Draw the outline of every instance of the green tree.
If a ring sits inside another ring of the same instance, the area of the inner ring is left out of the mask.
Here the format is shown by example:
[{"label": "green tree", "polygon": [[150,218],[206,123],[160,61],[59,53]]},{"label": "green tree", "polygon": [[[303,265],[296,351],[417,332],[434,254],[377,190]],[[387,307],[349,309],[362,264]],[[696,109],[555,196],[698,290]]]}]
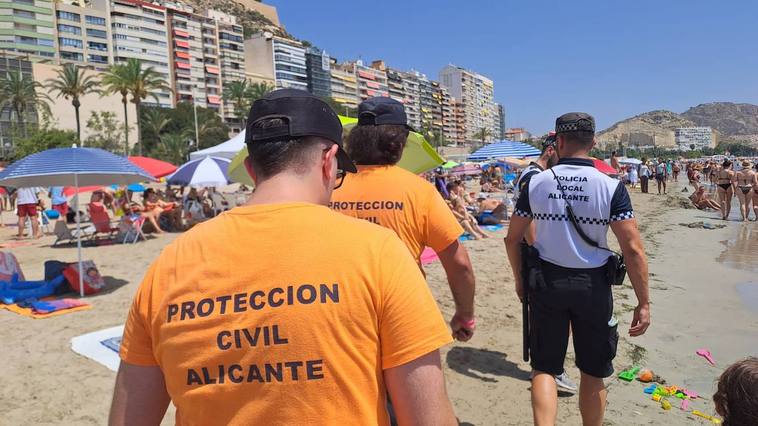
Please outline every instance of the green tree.
[{"label": "green tree", "polygon": [[222,95],[225,101],[232,103],[234,114],[244,128],[247,118],[250,107],[254,101],[261,98],[276,88],[265,82],[259,82],[251,83],[247,80],[239,80],[225,83]]},{"label": "green tree", "polygon": [[170,87],[164,79],[162,75],[151,66],[143,67],[142,63],[139,59],[131,58],[125,64],[127,77],[129,82],[129,92],[132,97],[131,102],[135,104],[137,116],[137,149],[138,155],[142,155],[141,130],[141,118],[140,111],[141,103],[149,96],[153,97],[158,103],[159,99],[155,93],[157,91],[171,91]]},{"label": "green tree", "polygon": [[61,69],[57,70],[57,78],[47,80],[47,87],[51,90],[57,93],[58,98],[62,97],[67,100],[71,99],[72,104],[75,110],[75,114],[77,133],[77,140],[81,142],[81,133],[79,109],[81,104],[79,98],[88,94],[98,92],[98,88],[99,83],[93,75],[85,75],[85,70],[77,65],[71,64],[65,64]]},{"label": "green tree", "polygon": [[19,159],[35,153],[54,148],[63,148],[70,147],[77,142],[77,136],[74,131],[42,128],[43,129],[37,129],[23,137],[16,140],[14,147],[14,155],[15,159]]},{"label": "green tree", "polygon": [[481,146],[485,145],[487,138],[491,137],[492,133],[491,129],[482,127],[474,135],[475,138],[481,140]]},{"label": "green tree", "polygon": [[89,146],[104,149],[116,153],[119,149],[120,142],[123,138],[122,133],[122,129],[118,121],[114,112],[106,111],[99,112],[93,111],[87,121],[86,126],[90,131],[90,135],[85,142]]},{"label": "green tree", "polygon": [[128,155],[129,147],[128,104],[128,98],[130,87],[130,79],[128,75],[128,70],[124,64],[115,64],[110,66],[104,74],[101,81],[104,88],[103,94],[120,94],[122,98],[121,101],[123,105],[124,119],[124,155]]},{"label": "green tree", "polygon": [[0,112],[10,107],[11,113],[11,119],[15,115],[16,122],[24,137],[28,134],[26,127],[26,114],[31,110],[35,112],[41,110],[50,113],[50,108],[47,102],[53,102],[44,90],[44,86],[36,81],[29,75],[25,75],[19,72],[8,72],[4,79],[0,79]]},{"label": "green tree", "polygon": [[[214,110],[207,108],[197,107],[197,111],[198,127],[200,139],[199,144],[194,145],[193,149],[201,149],[216,145],[229,139],[229,129]],[[161,133],[172,134],[181,134],[185,135],[190,139],[195,139],[194,115],[193,104],[186,102],[179,102],[175,108],[167,109],[155,107],[143,107],[143,120],[147,111],[158,109],[170,121],[166,124]],[[151,152],[158,147],[159,143],[151,146],[146,146],[150,155],[155,155]],[[143,131],[143,135],[148,139],[151,135],[146,125]]]},{"label": "green tree", "polygon": [[153,147],[160,143],[161,135],[166,129],[169,124],[172,120],[162,108],[151,107],[153,108],[143,108],[142,115],[142,139],[145,144],[145,148],[146,152],[150,152]]},{"label": "green tree", "polygon": [[160,142],[155,148],[152,153],[152,156],[167,162],[178,165],[183,163],[186,161],[188,153],[188,145],[189,135],[186,133],[174,133],[166,134],[161,138]]}]

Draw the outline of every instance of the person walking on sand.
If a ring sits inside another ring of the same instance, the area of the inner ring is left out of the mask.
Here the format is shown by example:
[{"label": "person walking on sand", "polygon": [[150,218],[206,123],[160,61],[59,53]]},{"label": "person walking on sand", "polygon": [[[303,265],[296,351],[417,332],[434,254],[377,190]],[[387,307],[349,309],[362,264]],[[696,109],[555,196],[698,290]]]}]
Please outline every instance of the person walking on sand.
[{"label": "person walking on sand", "polygon": [[647,159],[643,157],[640,166],[639,176],[640,180],[640,187],[642,193],[648,193],[648,188],[649,180],[651,175],[651,171],[648,165]]},{"label": "person walking on sand", "polygon": [[[489,237],[479,227],[476,220],[466,210],[464,200],[456,198],[451,210],[434,187],[420,177],[397,166],[406,144],[410,129],[403,104],[389,97],[372,97],[358,105],[358,123],[347,136],[346,145],[347,152],[357,165],[358,172],[333,193],[329,206],[335,211],[369,221],[394,231],[404,243],[421,268],[421,254],[427,246],[432,248],[438,255],[445,271],[455,304],[456,311],[449,323],[457,340],[465,341],[470,339],[475,329],[474,308],[475,280],[472,266],[466,249],[457,239],[463,234],[463,225],[475,239]],[[456,186],[448,184],[449,197],[458,197]]]},{"label": "person walking on sand", "polygon": [[120,352],[122,362],[117,375],[109,422],[111,426],[160,424],[170,400],[176,408],[176,425],[322,424],[389,424],[385,395],[391,395],[399,424],[457,425],[444,384],[439,348],[453,341],[416,262],[393,231],[333,212],[327,206],[332,192],[355,167],[342,148],[342,125],[329,104],[303,90],[279,89],[252,103],[246,127],[247,158],[244,165],[257,186],[247,203],[192,228],[166,247],[147,272],[136,294],[126,322]]},{"label": "person walking on sand", "polygon": [[[617,256],[607,249],[606,235],[609,227],[616,236],[624,256],[630,279],[638,301],[629,330],[630,336],[641,336],[650,325],[647,262],[628,193],[624,185],[600,172],[594,166],[589,154],[594,145],[595,121],[586,113],[567,113],[556,119],[557,151],[560,159],[554,167],[533,177],[518,199],[506,240],[507,254],[514,274],[516,295],[523,300],[527,291],[530,308],[530,342],[531,364],[535,372],[531,392],[534,421],[536,425],[555,425],[557,413],[557,391],[554,376],[563,370],[570,328],[573,338],[577,366],[581,372],[579,404],[584,425],[602,425],[607,393],[603,379],[612,375],[618,337],[617,320],[614,316],[611,286],[621,278],[613,260]],[[522,243],[533,220],[536,228],[536,237],[533,247],[525,251],[540,258],[522,259]],[[526,260],[529,270],[524,272],[522,260]]]},{"label": "person walking on sand", "polygon": [[666,183],[668,176],[667,166],[665,162],[662,158],[659,158],[656,166],[655,167],[655,178],[657,183],[658,195],[661,195],[661,188],[663,188],[663,194],[666,194]]},{"label": "person walking on sand", "polygon": [[17,239],[23,239],[27,218],[31,223],[31,227],[32,233],[31,238],[37,239],[42,237],[38,219],[39,193],[43,192],[43,189],[38,187],[22,187],[17,189],[16,194],[16,199],[18,222],[18,228]]},{"label": "person walking on sand", "polygon": [[732,161],[725,159],[717,173],[717,177],[716,181],[717,187],[718,201],[721,206],[721,210],[722,220],[728,220],[731,210],[731,203],[734,192],[734,178],[735,174],[732,168]]},{"label": "person walking on sand", "polygon": [[628,172],[630,187],[632,188],[636,188],[638,180],[638,176],[637,167],[636,165],[629,165],[628,168]]},{"label": "person walking on sand", "polygon": [[733,178],[736,190],[736,194],[740,205],[740,211],[743,221],[748,221],[752,207],[752,194],[756,179],[756,172],[752,170],[752,164],[746,160],[741,163],[742,168],[739,172],[735,172]]}]

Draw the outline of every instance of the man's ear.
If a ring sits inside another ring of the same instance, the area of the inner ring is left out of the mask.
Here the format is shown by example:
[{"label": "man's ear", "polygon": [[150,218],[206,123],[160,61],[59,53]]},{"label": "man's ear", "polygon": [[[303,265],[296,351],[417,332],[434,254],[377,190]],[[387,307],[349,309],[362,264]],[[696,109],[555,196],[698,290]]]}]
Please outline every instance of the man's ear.
[{"label": "man's ear", "polygon": [[248,155],[244,160],[244,164],[247,171],[253,181],[253,182],[257,184],[257,175],[252,165],[250,156]]}]

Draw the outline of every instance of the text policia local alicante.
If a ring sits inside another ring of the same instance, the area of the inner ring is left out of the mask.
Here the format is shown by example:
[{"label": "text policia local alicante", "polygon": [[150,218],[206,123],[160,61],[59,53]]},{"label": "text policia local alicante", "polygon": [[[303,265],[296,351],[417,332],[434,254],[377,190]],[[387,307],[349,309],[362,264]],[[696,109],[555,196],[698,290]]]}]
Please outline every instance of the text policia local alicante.
[{"label": "text policia local alicante", "polygon": [[[189,321],[214,315],[225,315],[260,310],[266,307],[274,309],[293,305],[324,304],[339,304],[339,283],[314,285],[308,284],[272,288],[267,291],[257,290],[250,293],[239,293],[206,298],[196,301],[188,301],[167,305],[167,322]],[[197,386],[230,383],[264,383],[323,379],[325,367],[322,358],[309,360],[286,360],[247,365],[236,364],[205,366],[187,369],[187,386]],[[216,350],[223,351],[253,347],[291,344],[280,325],[261,325],[255,327],[231,330],[222,330],[217,333],[214,342],[209,342]]]}]

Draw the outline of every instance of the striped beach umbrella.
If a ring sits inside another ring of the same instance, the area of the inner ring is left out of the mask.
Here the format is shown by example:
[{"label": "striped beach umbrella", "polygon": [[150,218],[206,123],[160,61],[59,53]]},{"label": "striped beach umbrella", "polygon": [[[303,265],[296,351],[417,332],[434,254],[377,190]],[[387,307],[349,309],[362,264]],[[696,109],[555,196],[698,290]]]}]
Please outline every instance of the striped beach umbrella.
[{"label": "striped beach umbrella", "polygon": [[223,186],[229,184],[228,171],[231,160],[226,158],[208,156],[200,159],[191,160],[178,168],[167,180],[167,184],[174,185],[200,187],[208,187]]},{"label": "striped beach umbrella", "polygon": [[473,153],[468,158],[469,161],[482,161],[497,158],[512,157],[521,158],[540,155],[540,150],[530,145],[524,143],[504,140],[486,145]]}]

